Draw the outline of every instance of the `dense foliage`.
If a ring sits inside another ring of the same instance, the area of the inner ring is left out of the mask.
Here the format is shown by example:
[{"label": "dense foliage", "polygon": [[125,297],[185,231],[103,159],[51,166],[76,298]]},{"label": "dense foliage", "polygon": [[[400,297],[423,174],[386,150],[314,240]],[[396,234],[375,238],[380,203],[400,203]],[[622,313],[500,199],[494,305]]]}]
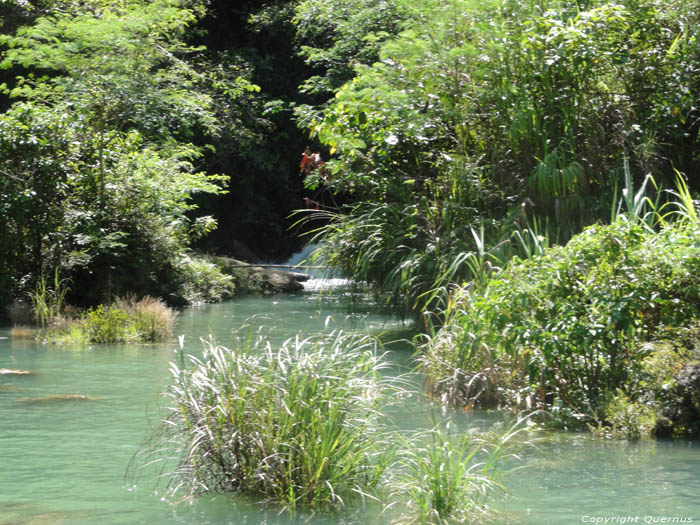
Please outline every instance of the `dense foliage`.
[{"label": "dense foliage", "polygon": [[[448,402],[460,404],[497,405],[531,409],[541,408],[560,416],[567,424],[605,419],[605,407],[616,397],[652,401],[647,394],[654,388],[649,373],[650,362],[658,359],[653,346],[644,344],[664,334],[667,328],[693,326],[700,314],[700,231],[696,223],[666,226],[657,233],[632,222],[621,220],[607,226],[595,226],[572,238],[566,246],[548,249],[545,254],[525,261],[516,260],[484,286],[476,289],[463,288],[454,295],[447,313],[448,323],[428,344],[423,362],[433,393]],[[672,374],[660,383],[674,379]]]},{"label": "dense foliage", "polygon": [[[175,302],[219,300],[233,293],[233,282],[189,250],[193,244],[212,252],[247,255],[280,256],[295,247],[285,215],[306,200],[307,211],[299,224],[322,242],[314,257],[374,286],[379,297],[407,314],[448,326],[432,341],[426,362],[436,393],[450,400],[492,402],[566,409],[577,419],[604,414],[607,406],[629,407],[639,389],[658,390],[640,378],[654,338],[668,327],[691,326],[697,314],[693,274],[696,217],[693,196],[700,188],[692,176],[700,166],[700,13],[697,3],[680,0],[546,0],[538,3],[501,0],[275,0],[262,6],[253,0],[232,4],[223,0],[66,0],[0,3],[3,95],[0,131],[0,308],[37,290],[52,275],[57,287],[46,294],[89,307],[135,291]],[[656,190],[658,212],[666,200],[680,200],[686,221],[669,226],[659,214],[646,215],[644,192],[677,185],[677,194]],[[620,195],[627,221],[581,230],[619,215]],[[67,298],[57,283],[71,282]]]},{"label": "dense foliage", "polygon": [[[513,233],[537,220],[543,234],[563,242],[586,225],[607,218],[616,188],[623,185],[623,159],[627,157],[634,180],[640,181],[649,173],[661,185],[673,183],[673,166],[689,174],[698,168],[700,48],[697,4],[673,0],[645,0],[529,3],[504,1],[438,0],[413,4],[401,25],[404,31],[382,43],[378,63],[355,65],[356,77],[339,88],[331,104],[307,124],[313,133],[328,149],[331,160],[308,177],[307,185],[350,193],[356,203],[332,215],[330,224],[322,233],[329,242],[322,256],[359,278],[369,280],[399,303],[418,311],[436,306],[426,300],[434,289],[473,277],[476,258],[497,246],[515,254],[516,248],[508,249]],[[454,264],[471,258],[475,264]]]},{"label": "dense foliage", "polygon": [[[0,39],[5,48],[2,67],[24,71],[7,90],[15,102],[0,118],[1,206],[4,219],[0,238],[2,303],[29,290],[42,275],[51,275],[56,269],[75,283],[71,300],[91,305],[131,291],[165,297],[175,302],[183,296],[182,282],[187,279],[185,251],[189,241],[214,227],[213,218],[190,219],[194,193],[218,193],[225,177],[198,172],[193,164],[201,152],[186,139],[196,131],[217,135],[219,129],[205,77],[185,60],[194,51],[182,42],[185,31],[195,18],[195,11],[177,2],[166,0],[155,2],[131,2],[122,7],[106,2],[77,12],[57,10]],[[232,98],[254,88],[241,78],[226,88]]]}]

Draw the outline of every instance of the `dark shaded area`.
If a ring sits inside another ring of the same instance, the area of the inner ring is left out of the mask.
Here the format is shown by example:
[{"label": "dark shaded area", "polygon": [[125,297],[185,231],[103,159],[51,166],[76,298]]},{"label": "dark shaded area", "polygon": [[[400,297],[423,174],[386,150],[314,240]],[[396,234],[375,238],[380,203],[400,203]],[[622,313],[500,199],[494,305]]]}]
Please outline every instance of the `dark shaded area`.
[{"label": "dark shaded area", "polygon": [[289,228],[296,221],[288,217],[293,210],[303,207],[304,190],[299,167],[299,159],[308,139],[293,121],[292,106],[301,101],[296,87],[309,75],[309,69],[295,51],[294,38],[295,30],[291,23],[292,2],[280,1],[265,5],[267,15],[262,23],[252,24],[249,18],[264,6],[261,1],[233,2],[216,0],[211,3],[209,13],[192,33],[193,43],[206,46],[208,59],[223,64],[244,64],[250,71],[248,78],[262,89],[256,101],[244,111],[246,122],[232,123],[247,127],[251,132],[247,148],[241,149],[239,140],[226,133],[214,141],[215,151],[205,155],[203,167],[206,171],[228,174],[231,178],[227,195],[206,196],[199,199],[199,213],[211,214],[218,219],[219,228],[200,241],[199,248],[205,251],[248,259],[254,254],[257,258],[281,260],[300,247],[301,241]]}]

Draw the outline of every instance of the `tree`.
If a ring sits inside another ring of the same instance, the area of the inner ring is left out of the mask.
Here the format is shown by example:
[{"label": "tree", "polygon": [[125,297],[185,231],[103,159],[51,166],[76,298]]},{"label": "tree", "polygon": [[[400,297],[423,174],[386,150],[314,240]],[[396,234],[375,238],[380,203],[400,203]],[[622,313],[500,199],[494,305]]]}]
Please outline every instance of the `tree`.
[{"label": "tree", "polygon": [[[195,12],[174,0],[159,0],[155,2],[96,2],[88,9],[76,12],[58,10],[11,34],[0,37],[0,43],[7,47],[2,67],[22,67],[25,71],[8,90],[11,97],[22,99],[0,118],[0,144],[4,176],[2,185],[3,205],[9,218],[0,243],[4,253],[3,279],[12,281],[15,295],[45,272],[58,268],[66,275],[81,278],[75,298],[88,303],[131,291],[177,296],[178,266],[192,232],[202,226],[209,230],[214,222],[204,218],[192,222],[186,214],[192,210],[191,197],[196,193],[217,193],[225,177],[197,172],[192,163],[200,152],[186,140],[196,132],[218,134],[220,125],[213,112],[211,94],[200,86],[217,83],[217,76],[198,71],[187,61],[195,50],[182,43],[186,28],[195,20]],[[238,78],[217,88],[231,98],[256,89],[248,81]],[[26,242],[32,246],[31,256],[22,258],[22,247]]]}]

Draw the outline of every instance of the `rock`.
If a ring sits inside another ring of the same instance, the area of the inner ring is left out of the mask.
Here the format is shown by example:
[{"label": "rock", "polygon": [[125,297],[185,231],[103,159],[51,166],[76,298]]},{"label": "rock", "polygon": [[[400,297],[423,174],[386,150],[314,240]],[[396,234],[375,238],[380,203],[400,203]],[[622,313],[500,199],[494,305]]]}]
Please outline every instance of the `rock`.
[{"label": "rock", "polygon": [[683,436],[688,437],[700,437],[700,364],[686,364],[675,379],[675,386],[661,408],[654,432],[657,437]]},{"label": "rock", "polygon": [[285,293],[298,291],[303,289],[303,285],[297,281],[292,273],[257,267],[251,268],[251,278],[255,283],[259,285],[263,292],[273,293],[277,293],[281,292]]},{"label": "rock", "polygon": [[244,292],[283,293],[294,292],[302,290],[303,286],[294,272],[287,272],[250,264],[233,258],[217,256],[206,256],[208,260],[217,265],[224,273],[235,277],[236,289]]},{"label": "rock", "polygon": [[310,279],[310,275],[305,273],[295,272],[286,272],[289,273],[296,281],[301,282],[305,282],[309,280]]},{"label": "rock", "polygon": [[33,373],[31,371],[15,369],[10,369],[0,368],[0,375],[29,375]]},{"label": "rock", "polygon": [[690,364],[685,366],[676,379],[677,384],[684,389],[684,396],[687,401],[696,408],[700,409],[700,364]]},{"label": "rock", "polygon": [[87,395],[77,394],[56,394],[42,397],[27,397],[17,400],[22,403],[31,404],[48,403],[66,401],[95,401],[104,399]]}]

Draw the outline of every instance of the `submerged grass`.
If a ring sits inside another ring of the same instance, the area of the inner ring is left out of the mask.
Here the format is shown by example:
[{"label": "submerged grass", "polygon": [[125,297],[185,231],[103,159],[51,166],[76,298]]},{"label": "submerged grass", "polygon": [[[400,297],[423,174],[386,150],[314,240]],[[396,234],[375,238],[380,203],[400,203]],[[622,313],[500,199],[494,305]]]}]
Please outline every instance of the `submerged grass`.
[{"label": "submerged grass", "polygon": [[405,440],[399,458],[399,473],[392,482],[392,498],[404,510],[399,521],[403,523],[483,523],[497,518],[488,504],[498,492],[504,492],[505,488],[501,482],[502,464],[505,459],[514,456],[514,439],[522,430],[521,419],[507,429],[487,434],[459,433],[449,424],[435,427],[427,432],[420,432],[412,440]]}]

